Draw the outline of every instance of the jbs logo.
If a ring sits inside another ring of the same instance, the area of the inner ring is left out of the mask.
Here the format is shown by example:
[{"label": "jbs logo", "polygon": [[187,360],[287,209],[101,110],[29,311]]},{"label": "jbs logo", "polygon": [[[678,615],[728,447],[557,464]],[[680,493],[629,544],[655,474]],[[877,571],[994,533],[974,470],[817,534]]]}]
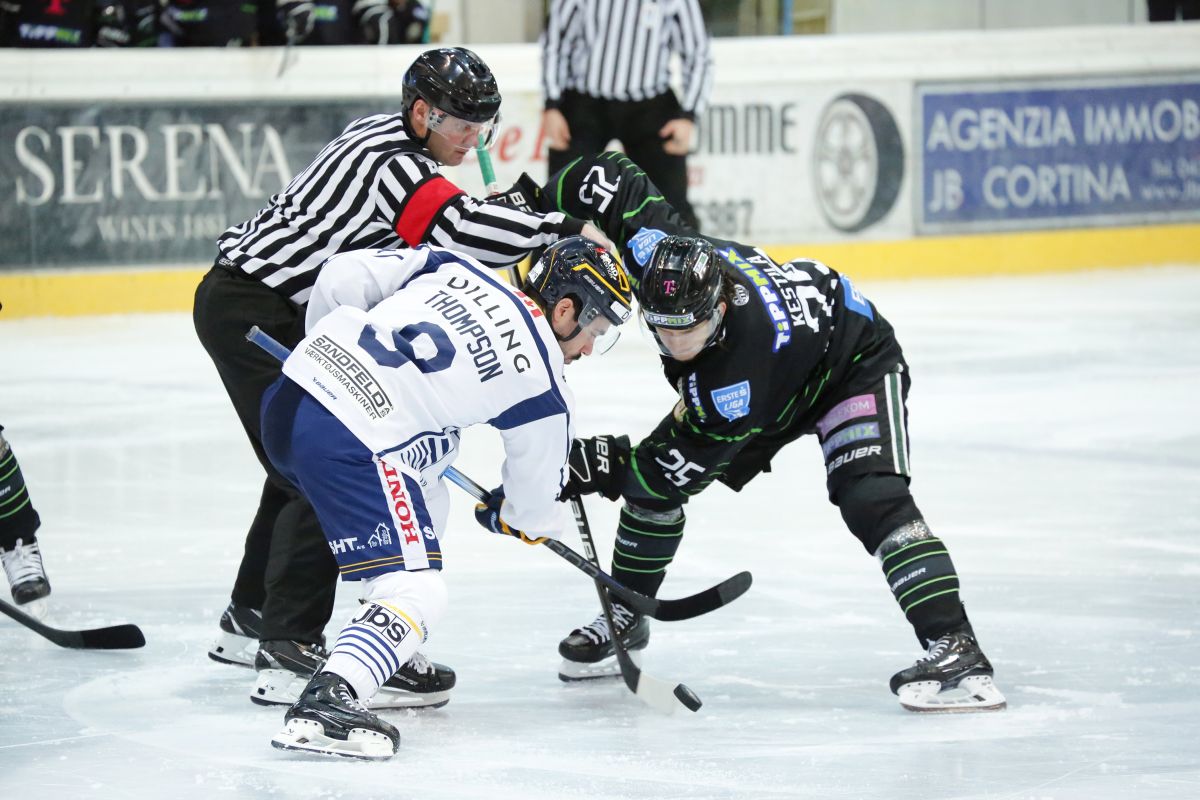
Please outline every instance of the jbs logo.
[{"label": "jbs logo", "polygon": [[371,604],[364,607],[361,613],[352,620],[350,624],[362,624],[377,630],[385,636],[394,644],[399,644],[413,629],[397,615],[377,604]]}]

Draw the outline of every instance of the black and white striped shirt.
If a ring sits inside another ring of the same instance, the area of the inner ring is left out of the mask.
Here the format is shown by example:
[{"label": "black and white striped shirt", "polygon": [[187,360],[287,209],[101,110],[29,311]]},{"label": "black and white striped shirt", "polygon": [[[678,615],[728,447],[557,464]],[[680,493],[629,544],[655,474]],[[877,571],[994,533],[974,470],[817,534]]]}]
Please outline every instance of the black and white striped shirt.
[{"label": "black and white striped shirt", "polygon": [[564,90],[573,90],[589,96],[615,100],[640,101],[663,94],[669,89],[671,56],[678,53],[682,59],[683,92],[680,102],[687,116],[696,117],[706,106],[712,83],[712,61],[707,34],[697,0],[552,0],[545,32],[542,37],[542,68],[543,90],[547,108],[555,108]]},{"label": "black and white striped shirt", "polygon": [[430,243],[464,253],[493,268],[514,265],[531,250],[580,231],[583,223],[561,213],[531,214],[499,203],[484,203],[471,198],[440,174],[438,162],[408,133],[401,115],[377,115],[355,120],[253,218],[226,231],[217,241],[222,259],[300,304],[306,303],[323,261],[337,253],[358,249],[399,247]]}]

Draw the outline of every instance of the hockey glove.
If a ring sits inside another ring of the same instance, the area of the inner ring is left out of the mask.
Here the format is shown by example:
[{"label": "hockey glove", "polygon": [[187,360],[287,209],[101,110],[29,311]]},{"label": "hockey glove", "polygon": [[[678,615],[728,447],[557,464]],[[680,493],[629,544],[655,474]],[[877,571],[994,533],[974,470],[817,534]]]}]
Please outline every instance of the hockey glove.
[{"label": "hockey glove", "polygon": [[594,437],[574,440],[569,457],[570,476],[559,499],[566,500],[597,492],[610,500],[617,500],[621,495],[621,490],[630,459],[631,446],[629,436],[602,435]]},{"label": "hockey glove", "polygon": [[475,516],[480,525],[491,532],[515,537],[527,544],[533,545],[545,543],[547,537],[531,538],[521,531],[511,527],[500,518],[500,509],[505,496],[502,486],[492,491],[484,502],[477,503],[475,510]]},{"label": "hockey glove", "polygon": [[281,24],[285,31],[286,41],[288,45],[303,44],[315,28],[315,4],[309,0],[280,0],[277,5],[277,15]]},{"label": "hockey glove", "polygon": [[547,213],[556,210],[550,200],[545,194],[540,186],[526,173],[522,173],[512,187],[489,199],[489,202],[498,202],[528,213]]}]

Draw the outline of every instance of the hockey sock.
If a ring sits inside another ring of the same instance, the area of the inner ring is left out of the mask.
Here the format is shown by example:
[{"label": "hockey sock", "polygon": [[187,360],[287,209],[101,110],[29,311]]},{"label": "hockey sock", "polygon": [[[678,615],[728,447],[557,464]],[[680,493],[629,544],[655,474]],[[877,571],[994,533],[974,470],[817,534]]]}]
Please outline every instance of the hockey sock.
[{"label": "hockey sock", "polygon": [[613,553],[612,574],[615,579],[631,589],[653,597],[665,577],[665,571],[673,559],[681,540],[686,519],[682,508],[677,507],[663,511],[655,511],[627,503],[621,510]]},{"label": "hockey sock", "polygon": [[18,539],[28,544],[36,540],[35,533],[40,526],[40,519],[31,502],[20,467],[8,443],[0,432],[0,549],[10,550],[15,547]]},{"label": "hockey sock", "polygon": [[933,535],[924,521],[919,519],[899,527],[886,537],[876,552],[891,590],[923,646],[966,623],[966,616],[959,595],[959,579],[944,543]]},{"label": "hockey sock", "polygon": [[412,656],[428,634],[428,628],[443,615],[446,605],[446,589],[439,570],[422,570],[411,572],[398,571],[373,578],[367,584],[368,592],[364,603],[339,634],[322,671],[335,673],[349,683],[358,698],[365,702]]}]

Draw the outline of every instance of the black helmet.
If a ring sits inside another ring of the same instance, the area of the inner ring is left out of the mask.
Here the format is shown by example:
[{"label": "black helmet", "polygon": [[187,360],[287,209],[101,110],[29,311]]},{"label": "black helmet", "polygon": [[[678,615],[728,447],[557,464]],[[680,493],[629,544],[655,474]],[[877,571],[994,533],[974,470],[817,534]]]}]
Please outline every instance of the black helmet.
[{"label": "black helmet", "polygon": [[531,268],[521,288],[536,299],[548,314],[561,299],[568,297],[576,298],[579,307],[576,330],[562,340],[571,339],[602,314],[614,328],[628,320],[631,314],[632,292],[628,275],[615,256],[600,245],[581,236],[573,236],[558,240],[544,251]]},{"label": "black helmet", "polygon": [[643,318],[653,328],[686,329],[706,321],[713,313],[721,294],[723,283],[721,261],[710,242],[699,237],[669,236],[658,243],[644,272],[638,290],[638,297]]},{"label": "black helmet", "polygon": [[430,105],[469,122],[488,122],[497,116],[501,103],[501,96],[494,76],[486,64],[473,52],[464,48],[455,47],[429,50],[419,55],[404,74],[402,92],[402,109],[407,116],[418,97],[427,101]]}]

